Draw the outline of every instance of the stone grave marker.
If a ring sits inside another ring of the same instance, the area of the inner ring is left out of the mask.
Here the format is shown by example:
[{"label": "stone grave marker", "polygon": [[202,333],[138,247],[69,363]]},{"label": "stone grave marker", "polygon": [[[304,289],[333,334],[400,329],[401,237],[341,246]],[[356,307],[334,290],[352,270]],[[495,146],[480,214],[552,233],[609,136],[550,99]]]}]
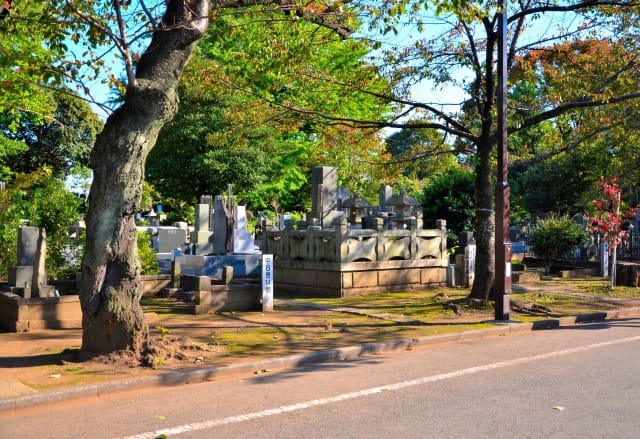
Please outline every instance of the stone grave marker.
[{"label": "stone grave marker", "polygon": [[342,216],[342,212],[338,211],[338,203],[337,199],[338,185],[338,171],[336,167],[321,167],[312,168],[312,209],[309,213],[308,220],[315,218],[319,219],[321,227],[330,227],[338,216]]},{"label": "stone grave marker", "polygon": [[172,253],[177,248],[181,248],[186,242],[187,237],[185,229],[174,227],[157,227],[157,253]]},{"label": "stone grave marker", "polygon": [[17,254],[17,266],[9,268],[9,286],[20,288],[29,288],[29,292],[33,278],[33,270],[36,259],[37,246],[38,246],[39,231],[38,227],[28,226],[23,226],[18,228],[17,235],[17,241],[18,245]]},{"label": "stone grave marker", "polygon": [[254,238],[247,228],[247,223],[246,206],[242,206],[238,205],[233,207],[234,217],[233,240],[233,253],[235,254],[256,253]]},{"label": "stone grave marker", "polygon": [[228,207],[224,196],[216,196],[214,208],[213,233],[213,254],[225,254],[233,252],[233,216]]}]

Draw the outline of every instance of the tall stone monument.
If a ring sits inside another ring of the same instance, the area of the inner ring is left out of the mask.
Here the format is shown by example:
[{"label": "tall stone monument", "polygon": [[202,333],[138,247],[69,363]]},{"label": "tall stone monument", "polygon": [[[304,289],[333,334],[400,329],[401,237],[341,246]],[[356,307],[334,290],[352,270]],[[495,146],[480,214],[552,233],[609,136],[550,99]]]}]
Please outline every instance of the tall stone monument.
[{"label": "tall stone monument", "polygon": [[313,167],[311,179],[312,187],[312,207],[307,216],[309,223],[313,219],[319,220],[321,226],[325,228],[332,227],[335,220],[344,214],[338,210],[338,201],[337,197],[338,189],[338,169],[335,167]]},{"label": "tall stone monument", "polygon": [[18,294],[26,298],[35,297],[47,297],[53,294],[55,290],[53,286],[47,285],[47,279],[45,262],[46,256],[46,231],[37,227],[27,226],[18,227],[18,236],[17,265],[9,269],[9,287]]},{"label": "tall stone monument", "polygon": [[233,251],[233,235],[234,219],[231,211],[224,196],[216,196],[215,199],[213,219],[213,253],[217,255],[231,254]]},{"label": "tall stone monument", "polygon": [[29,288],[29,295],[33,276],[33,272],[38,243],[39,231],[38,227],[26,226],[18,227],[17,236],[17,241],[18,245],[17,254],[17,265],[9,268],[9,286],[19,288]]},{"label": "tall stone monument", "polygon": [[212,235],[211,218],[211,196],[204,195],[206,196],[201,196],[199,203],[195,205],[195,230],[190,233],[190,241],[192,245],[192,254],[200,255],[214,252]]},{"label": "tall stone monument", "polygon": [[248,230],[246,206],[237,205],[233,207],[234,220],[233,231],[233,253],[237,254],[260,253],[260,251],[256,246],[253,235]]}]

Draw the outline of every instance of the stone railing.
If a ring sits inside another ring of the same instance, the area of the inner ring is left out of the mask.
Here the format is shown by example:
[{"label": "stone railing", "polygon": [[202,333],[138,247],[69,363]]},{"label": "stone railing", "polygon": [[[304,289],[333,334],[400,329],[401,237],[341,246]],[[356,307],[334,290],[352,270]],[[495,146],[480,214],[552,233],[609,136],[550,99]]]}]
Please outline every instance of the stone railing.
[{"label": "stone railing", "polygon": [[273,254],[276,259],[285,260],[328,262],[340,263],[385,261],[398,260],[447,259],[446,224],[444,220],[437,220],[437,229],[418,229],[416,218],[408,218],[406,228],[395,230],[383,229],[383,218],[374,218],[374,229],[349,229],[344,217],[335,229],[320,230],[313,227],[304,230],[294,229],[292,222],[283,231],[272,231],[265,228],[262,250],[264,254]]}]

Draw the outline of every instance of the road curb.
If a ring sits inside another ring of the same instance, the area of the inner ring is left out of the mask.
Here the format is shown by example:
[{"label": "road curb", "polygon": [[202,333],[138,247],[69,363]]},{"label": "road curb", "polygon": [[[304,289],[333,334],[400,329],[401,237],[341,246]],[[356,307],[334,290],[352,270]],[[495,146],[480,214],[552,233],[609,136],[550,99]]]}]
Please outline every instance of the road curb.
[{"label": "road curb", "polygon": [[553,329],[631,317],[640,316],[640,306],[552,319],[547,319],[531,323],[507,323],[484,329],[390,341],[369,343],[353,346],[291,355],[284,357],[225,365],[167,372],[163,374],[146,376],[68,388],[0,400],[0,413],[36,406],[75,399],[97,397],[113,393],[157,386],[174,386],[252,374],[267,370],[283,370],[330,362],[350,360],[381,353],[399,351],[445,343],[449,343],[531,331]]}]

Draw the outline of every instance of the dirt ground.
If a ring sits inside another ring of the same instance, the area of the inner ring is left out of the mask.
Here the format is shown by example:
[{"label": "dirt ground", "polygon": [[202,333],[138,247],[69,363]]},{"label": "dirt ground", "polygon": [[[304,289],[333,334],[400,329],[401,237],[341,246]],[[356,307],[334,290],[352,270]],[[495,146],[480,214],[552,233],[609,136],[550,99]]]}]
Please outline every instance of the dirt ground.
[{"label": "dirt ground", "polygon": [[[187,314],[181,304],[168,302],[145,307],[152,338],[157,349],[151,356],[154,368],[140,368],[135,360],[127,355],[87,358],[80,355],[81,329],[46,330],[18,333],[0,332],[0,387],[5,387],[5,381],[15,381],[12,396],[59,388],[166,372],[170,370],[219,365],[380,341],[410,338],[490,327],[485,322],[493,318],[493,310],[486,308],[465,308],[459,315],[447,309],[451,302],[439,305],[443,310],[418,324],[397,313],[390,315],[387,311],[402,306],[409,311],[432,300],[438,291],[431,291],[417,303],[415,298],[377,299],[360,303],[347,309],[314,309],[297,301],[276,300],[274,312],[253,312],[195,315]],[[623,308],[640,307],[640,292],[618,297],[594,294],[593,282],[582,281],[548,280],[513,286],[513,298],[530,300],[545,299],[554,294],[551,304],[545,302],[552,314],[569,315]],[[512,318],[526,320],[537,314],[512,312]],[[557,293],[571,300],[559,303]],[[543,310],[536,318],[546,318]]]}]

